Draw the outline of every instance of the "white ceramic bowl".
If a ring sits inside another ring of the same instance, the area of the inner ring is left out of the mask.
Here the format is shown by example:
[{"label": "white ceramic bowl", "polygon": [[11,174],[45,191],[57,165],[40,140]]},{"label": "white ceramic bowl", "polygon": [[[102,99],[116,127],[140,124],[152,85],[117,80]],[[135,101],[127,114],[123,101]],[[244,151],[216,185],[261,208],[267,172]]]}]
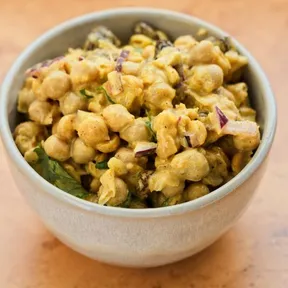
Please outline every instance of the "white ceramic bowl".
[{"label": "white ceramic bowl", "polygon": [[177,261],[190,256],[205,248],[216,240],[235,223],[246,207],[255,191],[265,169],[264,162],[272,143],[276,127],[276,104],[269,83],[259,65],[246,49],[237,42],[233,41],[239,51],[249,59],[249,67],[246,73],[250,88],[253,103],[258,113],[258,118],[262,131],[262,141],[252,161],[244,168],[242,172],[225,185],[213,192],[194,201],[175,206],[152,209],[133,210],[121,208],[105,207],[76,198],[60,190],[44,180],[26,163],[14,143],[11,132],[15,126],[17,93],[23,83],[24,71],[29,67],[45,59],[60,55],[70,47],[76,47],[81,44],[91,28],[98,24],[106,25],[124,40],[130,35],[131,28],[136,21],[145,20],[174,36],[195,33],[199,27],[204,27],[213,35],[222,37],[228,35],[216,27],[201,20],[182,14],[169,11],[146,8],[123,8],[89,14],[64,23],[47,32],[28,47],[16,61],[8,73],[2,85],[0,108],[1,135],[8,157],[15,183],[50,231],[63,242],[75,250],[89,257],[105,262],[119,265],[137,267],[148,267],[161,265]]}]

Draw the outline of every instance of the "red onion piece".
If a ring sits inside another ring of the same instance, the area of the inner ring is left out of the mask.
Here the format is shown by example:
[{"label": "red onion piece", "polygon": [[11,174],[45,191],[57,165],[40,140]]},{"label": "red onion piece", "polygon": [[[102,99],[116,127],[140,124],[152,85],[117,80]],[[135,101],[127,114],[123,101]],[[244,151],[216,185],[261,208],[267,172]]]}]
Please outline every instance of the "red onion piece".
[{"label": "red onion piece", "polygon": [[130,52],[131,51],[126,50],[122,50],[120,54],[120,55],[117,60],[115,69],[117,72],[121,72],[122,70],[122,63],[127,59]]},{"label": "red onion piece", "polygon": [[219,121],[221,129],[227,124],[228,120],[228,119],[222,111],[221,109],[216,106],[215,105],[216,112],[218,116]]},{"label": "red onion piece", "polygon": [[189,133],[188,135],[188,132],[185,136],[186,139],[189,147],[195,147],[199,146],[200,142],[199,144],[199,140],[196,134],[194,133]]},{"label": "red onion piece", "polygon": [[233,121],[231,119],[223,129],[224,134],[235,135],[243,134],[246,135],[256,135],[258,132],[259,128],[257,124],[257,123],[251,121],[245,120],[247,121]]},{"label": "red onion piece", "polygon": [[134,150],[134,154],[136,158],[142,157],[143,156],[147,156],[155,153],[156,152],[157,144],[152,142],[138,142]]}]

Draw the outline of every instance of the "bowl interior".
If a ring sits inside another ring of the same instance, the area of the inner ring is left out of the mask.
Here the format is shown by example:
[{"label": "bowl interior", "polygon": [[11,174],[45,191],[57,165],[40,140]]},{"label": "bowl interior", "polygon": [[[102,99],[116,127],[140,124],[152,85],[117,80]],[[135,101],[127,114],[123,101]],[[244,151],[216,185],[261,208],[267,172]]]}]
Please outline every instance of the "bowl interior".
[{"label": "bowl interior", "polygon": [[[21,55],[17,60],[9,72],[3,84],[1,94],[1,100],[0,111],[2,135],[6,148],[15,161],[21,163],[22,168],[29,164],[24,162],[13,141],[11,131],[13,131],[18,120],[16,110],[17,94],[23,83],[25,70],[37,63],[47,59],[56,57],[66,52],[69,47],[77,48],[83,44],[86,36],[92,28],[100,24],[109,27],[123,42],[127,41],[132,32],[133,25],[140,20],[144,20],[150,23],[169,34],[173,38],[182,35],[196,33],[200,27],[206,28],[210,35],[221,37],[230,36],[214,26],[196,18],[186,15],[170,11],[154,9],[124,8],[126,9],[116,9],[90,14],[71,20],[60,25],[49,31],[32,43]],[[253,160],[246,166],[242,172],[228,183],[210,194],[217,193],[222,189],[223,196],[233,190],[232,187],[224,189],[224,186],[234,184],[234,189],[249,177],[249,174],[243,177],[244,173],[253,173],[262,162],[269,150],[274,136],[276,124],[276,110],[273,95],[267,80],[259,65],[245,48],[232,38],[232,42],[236,47],[240,53],[248,57],[249,61],[249,65],[245,71],[245,78],[248,82],[250,98],[254,107],[257,111],[257,116],[262,132],[262,142],[255,155]],[[252,165],[256,166],[249,171],[247,169]],[[204,197],[209,202],[210,195]],[[27,173],[31,174],[30,169]],[[179,206],[188,204],[186,203]]]}]

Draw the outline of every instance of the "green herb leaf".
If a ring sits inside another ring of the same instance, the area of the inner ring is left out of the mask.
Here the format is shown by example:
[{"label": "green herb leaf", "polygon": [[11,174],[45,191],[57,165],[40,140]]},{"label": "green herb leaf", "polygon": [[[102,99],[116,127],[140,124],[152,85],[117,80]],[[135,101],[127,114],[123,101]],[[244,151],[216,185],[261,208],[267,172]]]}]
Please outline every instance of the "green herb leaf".
[{"label": "green herb leaf", "polygon": [[90,92],[89,91],[85,89],[82,89],[79,91],[81,94],[82,95],[88,99],[91,99],[95,97],[92,95],[86,94]]},{"label": "green herb leaf", "polygon": [[145,124],[149,131],[150,131],[151,137],[152,142],[157,142],[157,140],[156,133],[153,131],[152,126],[151,120],[147,121],[146,120]]},{"label": "green herb leaf", "polygon": [[96,168],[99,169],[108,169],[109,167],[108,166],[108,162],[107,161],[103,161],[101,162],[97,162],[95,165]]},{"label": "green herb leaf", "polygon": [[97,91],[103,92],[108,101],[113,104],[115,104],[117,103],[113,101],[109,95],[106,90],[103,86],[100,86],[96,88],[96,92]]},{"label": "green herb leaf", "polygon": [[38,156],[37,166],[40,168],[36,170],[42,177],[53,185],[66,192],[70,194],[79,198],[86,199],[90,194],[82,187],[80,183],[73,178],[60,164],[58,161],[52,159],[47,155],[42,147],[39,146],[34,149]]}]

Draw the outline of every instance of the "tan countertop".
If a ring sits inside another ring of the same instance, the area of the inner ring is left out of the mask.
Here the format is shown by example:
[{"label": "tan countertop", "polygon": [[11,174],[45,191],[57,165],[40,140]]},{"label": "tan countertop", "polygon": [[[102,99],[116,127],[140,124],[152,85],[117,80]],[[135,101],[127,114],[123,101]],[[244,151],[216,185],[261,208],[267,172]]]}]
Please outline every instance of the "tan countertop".
[{"label": "tan countertop", "polygon": [[235,227],[216,243],[202,253],[179,263],[155,269],[137,270],[113,267],[93,261],[72,251],[57,240],[46,230],[37,217],[30,209],[14,185],[3,154],[3,148],[0,141],[0,288],[113,288],[118,287],[137,288],[170,288],[174,287],[189,288],[288,288],[288,173],[286,148],[288,143],[287,114],[288,96],[288,0],[205,0],[200,1],[184,0],[150,0],[142,1],[109,0],[105,1],[89,0],[28,0],[0,0],[0,80],[2,80],[8,68],[19,53],[29,43],[47,29],[67,19],[87,12],[119,6],[148,6],[167,8],[192,14],[218,25],[242,42],[255,56],[261,63],[271,82],[278,101],[279,112],[277,137],[270,155],[268,170],[249,209]]}]

